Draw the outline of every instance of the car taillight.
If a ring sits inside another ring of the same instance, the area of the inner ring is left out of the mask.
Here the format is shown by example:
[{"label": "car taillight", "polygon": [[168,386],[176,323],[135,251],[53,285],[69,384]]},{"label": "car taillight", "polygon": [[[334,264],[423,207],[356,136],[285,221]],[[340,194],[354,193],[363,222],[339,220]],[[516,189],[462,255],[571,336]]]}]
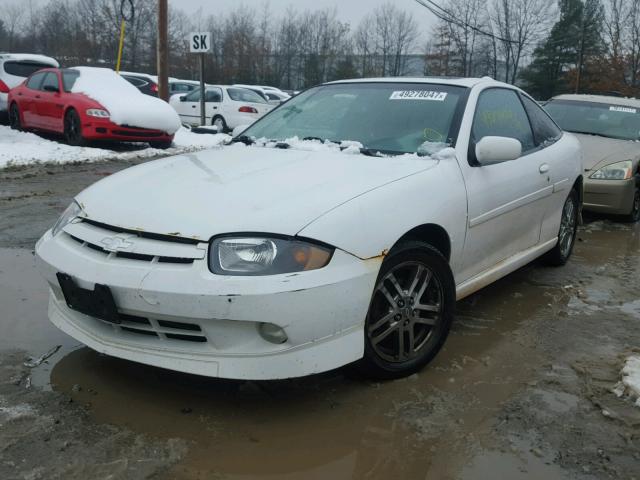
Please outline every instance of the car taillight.
[{"label": "car taillight", "polygon": [[0,82],[0,93],[9,93],[9,88],[1,79]]},{"label": "car taillight", "polygon": [[239,108],[239,112],[246,113],[252,113],[257,114],[258,112],[258,110],[252,107],[247,106],[243,106]]},{"label": "car taillight", "polygon": [[151,87],[151,91],[155,93],[159,92],[158,91],[158,85],[156,84],[152,84]]}]

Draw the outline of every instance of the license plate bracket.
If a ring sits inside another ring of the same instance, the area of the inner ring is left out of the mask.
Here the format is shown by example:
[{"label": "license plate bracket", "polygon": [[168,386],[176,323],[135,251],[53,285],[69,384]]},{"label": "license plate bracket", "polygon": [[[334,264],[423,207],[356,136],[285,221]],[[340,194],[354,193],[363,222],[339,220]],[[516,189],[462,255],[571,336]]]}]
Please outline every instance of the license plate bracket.
[{"label": "license plate bracket", "polygon": [[108,286],[100,284],[95,284],[94,290],[90,290],[79,287],[70,275],[60,272],[56,274],[68,307],[83,314],[97,318],[115,324],[120,324],[122,321],[119,314],[111,291]]}]

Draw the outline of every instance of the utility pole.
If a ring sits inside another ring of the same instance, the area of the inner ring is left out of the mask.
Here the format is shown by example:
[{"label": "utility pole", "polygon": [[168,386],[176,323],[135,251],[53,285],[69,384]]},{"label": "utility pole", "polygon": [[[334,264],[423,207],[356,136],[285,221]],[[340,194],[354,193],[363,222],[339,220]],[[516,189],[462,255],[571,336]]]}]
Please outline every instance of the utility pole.
[{"label": "utility pole", "polygon": [[158,0],[158,13],[157,52],[157,63],[158,85],[158,97],[166,101],[169,101],[168,68],[168,0]]}]

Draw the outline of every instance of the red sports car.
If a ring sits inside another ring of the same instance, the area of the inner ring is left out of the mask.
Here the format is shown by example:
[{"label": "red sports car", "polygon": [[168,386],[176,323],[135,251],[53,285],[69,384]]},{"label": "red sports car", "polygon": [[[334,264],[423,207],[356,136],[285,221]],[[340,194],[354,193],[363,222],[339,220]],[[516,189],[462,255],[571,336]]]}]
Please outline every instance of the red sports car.
[{"label": "red sports car", "polygon": [[[15,129],[34,130],[63,134],[69,144],[79,146],[86,145],[89,141],[102,140],[133,142],[148,142],[152,147],[165,149],[171,146],[175,133],[152,128],[143,128],[114,122],[111,114],[106,107],[86,94],[74,91],[74,85],[82,73],[82,69],[67,69],[47,68],[34,73],[20,85],[10,90],[8,99],[10,126]],[[130,109],[136,109],[135,105],[131,105]],[[116,89],[123,86],[116,84]],[[109,72],[104,69],[94,69]]]}]

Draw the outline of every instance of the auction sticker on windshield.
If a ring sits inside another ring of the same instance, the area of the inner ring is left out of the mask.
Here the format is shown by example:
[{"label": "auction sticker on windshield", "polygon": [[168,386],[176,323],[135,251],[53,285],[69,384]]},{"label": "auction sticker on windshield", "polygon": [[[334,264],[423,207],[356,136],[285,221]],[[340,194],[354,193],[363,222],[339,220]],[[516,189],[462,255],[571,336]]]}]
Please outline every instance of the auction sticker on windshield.
[{"label": "auction sticker on windshield", "polygon": [[634,108],[624,107],[614,106],[610,106],[609,110],[612,111],[629,113],[633,113],[633,114],[637,113],[637,110]]},{"label": "auction sticker on windshield", "polygon": [[422,90],[414,91],[408,90],[410,91],[393,91],[389,99],[392,100],[419,100],[440,101],[444,101],[447,96],[447,92],[432,91]]}]

